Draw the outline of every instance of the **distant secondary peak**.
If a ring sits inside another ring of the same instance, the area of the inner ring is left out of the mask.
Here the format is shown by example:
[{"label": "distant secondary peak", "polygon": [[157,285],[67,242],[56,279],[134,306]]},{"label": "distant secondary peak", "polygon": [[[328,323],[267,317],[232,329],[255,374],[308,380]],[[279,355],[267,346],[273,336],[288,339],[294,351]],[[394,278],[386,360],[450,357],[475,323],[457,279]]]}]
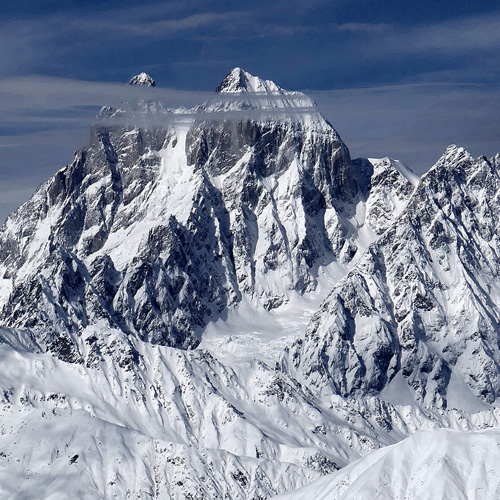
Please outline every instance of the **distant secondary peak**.
[{"label": "distant secondary peak", "polygon": [[138,85],[154,87],[156,86],[156,82],[155,81],[151,76],[144,72],[141,73],[132,77],[129,82],[130,85]]},{"label": "distant secondary peak", "polygon": [[254,93],[281,93],[284,91],[273,82],[269,80],[264,80],[258,77],[254,76],[240,68],[233,68],[225,77],[219,86],[217,87],[216,92],[223,93],[241,93],[245,92]]}]

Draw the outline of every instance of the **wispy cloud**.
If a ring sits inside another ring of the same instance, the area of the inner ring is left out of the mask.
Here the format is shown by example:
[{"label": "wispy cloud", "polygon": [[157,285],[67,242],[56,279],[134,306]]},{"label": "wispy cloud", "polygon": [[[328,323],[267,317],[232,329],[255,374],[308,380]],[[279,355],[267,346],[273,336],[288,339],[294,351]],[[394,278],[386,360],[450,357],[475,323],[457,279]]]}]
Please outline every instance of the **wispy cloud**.
[{"label": "wispy cloud", "polygon": [[90,125],[96,121],[96,114],[102,105],[123,106],[124,102],[133,103],[143,99],[156,99],[164,102],[166,106],[176,107],[183,106],[189,107],[200,103],[212,96],[210,92],[184,92],[171,89],[137,87],[124,84],[114,84],[35,76],[27,77],[0,78],[0,114],[2,118],[0,126],[0,222],[40,184],[61,167],[71,161],[73,151],[85,145],[88,141]]},{"label": "wispy cloud", "polygon": [[440,23],[416,27],[399,35],[402,42],[398,47],[399,51],[406,53],[439,51],[443,53],[460,53],[474,51],[481,49],[500,49],[500,15],[491,15],[485,16],[473,17],[451,20]]},{"label": "wispy cloud", "polygon": [[332,27],[335,30],[339,32],[365,33],[366,34],[380,34],[392,30],[391,25],[382,23],[370,23],[352,22],[341,24],[333,24]]},{"label": "wispy cloud", "polygon": [[371,88],[349,89],[311,93],[320,108],[339,132],[350,148],[353,156],[373,157],[390,156],[403,160],[419,173],[426,171],[439,157],[448,144],[456,143],[469,149],[472,155],[493,156],[500,151],[500,103],[496,97],[500,91],[499,86],[446,83],[422,83]]},{"label": "wispy cloud", "polygon": [[351,23],[335,26],[338,31],[364,32],[371,39],[371,43],[365,43],[366,53],[369,57],[376,57],[380,59],[386,59],[391,57],[395,54],[413,55],[418,54],[426,54],[436,57],[452,54],[462,54],[464,58],[471,52],[500,49],[500,13],[446,20],[438,23],[420,24],[413,26],[409,26],[390,24]]},{"label": "wispy cloud", "polygon": [[123,101],[131,100],[159,98],[166,101],[171,101],[173,106],[179,106],[190,102],[195,103],[201,98],[206,98],[214,93],[208,92],[194,92],[165,88],[156,88],[136,86],[130,86],[125,84],[100,82],[32,75],[28,76],[6,78],[0,78],[0,106],[0,111],[10,109],[19,109],[21,105],[34,104],[41,109],[61,109],[70,106],[96,106],[108,104],[113,105]]},{"label": "wispy cloud", "polygon": [[204,12],[190,15],[183,17],[158,20],[149,20],[138,22],[125,22],[113,19],[114,18],[104,20],[100,19],[78,20],[74,20],[71,22],[73,29],[105,33],[109,35],[117,34],[122,35],[158,38],[174,35],[177,35],[182,32],[191,31],[216,25],[218,29],[227,29],[234,30],[237,26],[242,24],[245,19],[250,14],[240,11],[219,13],[215,12]]}]

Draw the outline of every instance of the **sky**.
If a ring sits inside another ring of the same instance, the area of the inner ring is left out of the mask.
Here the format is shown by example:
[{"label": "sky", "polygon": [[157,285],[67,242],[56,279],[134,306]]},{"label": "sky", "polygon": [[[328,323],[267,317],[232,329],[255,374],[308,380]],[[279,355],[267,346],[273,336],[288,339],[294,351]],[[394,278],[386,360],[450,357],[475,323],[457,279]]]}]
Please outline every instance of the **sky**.
[{"label": "sky", "polygon": [[475,156],[491,156],[500,151],[500,3],[491,0],[419,1],[336,0],[213,1],[201,0],[173,1],[19,0],[2,7],[0,27],[0,222],[43,182],[72,159],[73,152],[86,144],[92,122],[100,106],[135,98],[126,84],[130,77],[144,70],[157,80],[157,93],[168,107],[197,104],[208,98],[229,70],[237,66],[263,78],[270,79],[285,89],[303,91],[310,95],[347,144],[353,157],[393,157],[401,160],[418,173],[423,173],[437,160],[449,143],[464,146]]}]

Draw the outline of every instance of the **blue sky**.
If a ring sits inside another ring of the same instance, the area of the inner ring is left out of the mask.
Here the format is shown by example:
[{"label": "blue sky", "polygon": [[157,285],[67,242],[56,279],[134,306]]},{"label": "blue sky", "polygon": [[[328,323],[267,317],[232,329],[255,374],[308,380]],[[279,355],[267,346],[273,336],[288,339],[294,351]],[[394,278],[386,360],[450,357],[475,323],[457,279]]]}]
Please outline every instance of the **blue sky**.
[{"label": "blue sky", "polygon": [[0,23],[0,140],[0,219],[31,194],[37,185],[71,160],[72,152],[85,144],[96,108],[124,92],[120,84],[142,70],[151,74],[160,86],[170,90],[163,94],[167,104],[197,102],[214,89],[231,68],[238,66],[289,89],[306,91],[315,99],[350,148],[353,156],[395,156],[419,172],[427,170],[450,142],[466,146],[473,155],[492,155],[500,150],[500,106],[498,99],[500,68],[500,4],[489,1],[370,1],[366,0],[242,2],[238,1],[132,1],[20,0],[3,7]]}]

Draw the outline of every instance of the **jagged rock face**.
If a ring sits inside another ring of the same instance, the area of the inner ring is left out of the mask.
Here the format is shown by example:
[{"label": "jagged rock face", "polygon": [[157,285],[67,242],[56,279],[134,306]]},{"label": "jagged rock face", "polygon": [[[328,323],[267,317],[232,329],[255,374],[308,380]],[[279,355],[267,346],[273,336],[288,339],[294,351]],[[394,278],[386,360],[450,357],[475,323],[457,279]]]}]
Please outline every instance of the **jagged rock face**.
[{"label": "jagged rock face", "polygon": [[367,193],[366,212],[365,219],[368,226],[372,228],[377,235],[381,235],[394,222],[395,214],[399,214],[404,209],[416,186],[419,179],[400,162],[389,158],[384,158],[379,160],[373,160],[361,159],[355,160],[355,166],[361,184]]},{"label": "jagged rock face", "polygon": [[312,385],[330,384],[338,393],[348,396],[377,394],[400,372],[419,400],[428,405],[446,406],[447,392],[452,377],[459,378],[477,396],[488,402],[493,402],[500,392],[499,309],[495,301],[500,285],[498,213],[500,209],[498,193],[500,189],[499,157],[488,160],[484,157],[474,160],[462,148],[450,147],[439,161],[422,179],[402,215],[369,250],[362,260],[344,280],[338,284],[312,320],[304,339],[295,343],[283,358],[282,367]]},{"label": "jagged rock face", "polygon": [[[168,202],[168,193],[155,197],[151,194],[166,187],[159,182],[162,166],[157,155],[164,145],[175,141],[170,132],[158,128],[149,130],[124,129],[120,127],[95,127],[90,147],[76,155],[74,162],[41,187],[34,197],[7,222],[2,238],[2,258],[7,275],[12,275],[12,291],[2,310],[4,324],[36,329],[49,349],[70,362],[78,359],[71,336],[77,335],[80,329],[103,318],[127,333],[148,341],[187,348],[196,345],[195,328],[202,325],[210,313],[209,305],[219,311],[229,300],[217,274],[221,269],[212,269],[210,262],[214,260],[216,249],[206,248],[205,243],[216,230],[217,220],[211,219],[209,202],[201,206],[196,202],[206,194],[206,187],[200,182],[193,194],[192,208],[188,223],[182,225],[167,211],[161,213],[153,226],[141,232],[133,252],[121,259],[119,267],[102,249],[115,238],[121,242],[153,216],[151,205]],[[15,233],[21,220],[31,222],[25,225],[21,235]],[[62,350],[53,346],[55,340],[59,344],[64,336],[66,347]],[[120,246],[119,252],[129,250]]]},{"label": "jagged rock face", "polygon": [[[188,162],[203,171],[214,187],[218,185],[221,200],[228,216],[229,232],[232,238],[232,253],[237,281],[241,290],[264,298],[265,308],[280,305],[286,298],[282,291],[289,289],[304,292],[315,286],[310,269],[317,263],[326,264],[338,255],[346,240],[330,241],[324,215],[328,209],[337,214],[336,207],[340,207],[348,196],[354,197],[359,191],[347,150],[333,130],[328,135],[305,129],[298,124],[284,126],[277,122],[224,121],[216,126],[205,122],[192,127],[187,138]],[[261,277],[275,273],[280,275],[276,294],[268,289]],[[345,228],[339,223],[334,230],[342,238]]]},{"label": "jagged rock face", "polygon": [[[33,329],[42,345],[68,361],[83,361],[75,340],[82,329],[102,319],[125,333],[146,341],[184,348],[193,348],[199,343],[196,333],[207,321],[247,295],[258,307],[275,308],[287,301],[289,291],[304,293],[316,287],[315,267],[340,260],[346,266],[358,251],[357,230],[364,225],[364,215],[357,217],[358,206],[373,205],[374,232],[380,232],[397,211],[386,199],[373,172],[379,171],[368,161],[363,168],[350,161],[349,152],[336,132],[315,110],[296,108],[288,114],[273,115],[273,110],[311,101],[304,95],[280,90],[280,99],[256,104],[258,112],[267,105],[265,113],[249,119],[245,114],[228,119],[212,119],[208,114],[221,106],[241,111],[242,102],[223,99],[196,108],[196,113],[207,112],[207,120],[182,120],[182,124],[139,126],[123,125],[124,110],[104,109],[100,116],[109,118],[109,122],[92,127],[90,146],[76,153],[74,161],[39,188],[31,200],[10,217],[0,233],[0,318],[4,326]],[[142,123],[152,114],[173,112],[148,103],[133,112],[143,114]],[[409,182],[387,161],[386,168],[405,185],[395,196],[409,197]],[[269,83],[245,74],[254,87],[274,92]],[[223,85],[220,92],[233,92]]]}]

